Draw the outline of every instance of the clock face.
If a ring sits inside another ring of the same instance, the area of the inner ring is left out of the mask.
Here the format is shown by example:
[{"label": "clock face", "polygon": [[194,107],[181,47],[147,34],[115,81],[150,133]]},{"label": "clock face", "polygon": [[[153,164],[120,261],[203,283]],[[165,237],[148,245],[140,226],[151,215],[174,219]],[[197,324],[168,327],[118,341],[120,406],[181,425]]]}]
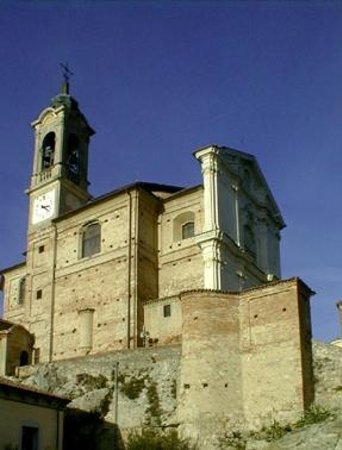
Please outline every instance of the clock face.
[{"label": "clock face", "polygon": [[49,218],[53,216],[55,208],[55,191],[53,190],[45,193],[35,198],[33,202],[32,224],[36,224]]}]

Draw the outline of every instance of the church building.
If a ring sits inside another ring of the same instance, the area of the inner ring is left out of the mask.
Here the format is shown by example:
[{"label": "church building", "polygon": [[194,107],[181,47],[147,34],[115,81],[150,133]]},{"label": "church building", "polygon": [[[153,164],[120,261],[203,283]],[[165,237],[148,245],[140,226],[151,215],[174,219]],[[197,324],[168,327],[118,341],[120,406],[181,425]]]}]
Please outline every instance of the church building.
[{"label": "church building", "polygon": [[184,187],[138,182],[123,186],[94,199],[88,190],[88,152],[93,131],[76,100],[69,94],[69,85],[65,83],[60,94],[55,97],[32,124],[35,141],[31,182],[26,192],[29,200],[29,211],[25,260],[1,271],[4,277],[4,318],[7,324],[19,324],[33,337],[24,339],[27,345],[18,352],[17,361],[19,365],[24,351],[26,363],[45,362],[108,351],[151,345],[155,346],[181,342],[182,316],[179,293],[190,290],[241,291],[280,279],[280,231],[285,225],[278,207],[254,156],[231,148],[212,145],[196,150],[193,154],[202,174],[202,182],[199,186]]}]

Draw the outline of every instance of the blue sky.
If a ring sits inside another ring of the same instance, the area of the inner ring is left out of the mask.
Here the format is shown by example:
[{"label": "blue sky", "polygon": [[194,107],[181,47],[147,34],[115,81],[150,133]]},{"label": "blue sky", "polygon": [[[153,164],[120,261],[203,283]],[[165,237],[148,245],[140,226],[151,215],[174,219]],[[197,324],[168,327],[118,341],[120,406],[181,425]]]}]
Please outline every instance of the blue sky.
[{"label": "blue sky", "polygon": [[284,216],[287,226],[282,235],[282,277],[299,276],[317,293],[312,299],[313,331],[316,338],[329,341],[339,335],[336,301],[342,297],[341,273],[342,259],[342,217],[341,194],[342,140],[342,2],[200,2],[127,2],[83,3],[17,2],[0,4],[0,191],[1,195],[0,246],[0,267],[7,267],[21,260],[25,248],[27,216],[27,199],[23,191],[28,187],[33,155],[33,136],[29,125],[59,90],[61,82],[59,63],[68,61],[74,73],[71,90],[96,133],[91,142],[90,167],[91,192],[97,195],[134,180],[152,181],[187,186],[201,182],[199,166],[192,156],[192,150],[210,143],[230,146],[255,154]]}]

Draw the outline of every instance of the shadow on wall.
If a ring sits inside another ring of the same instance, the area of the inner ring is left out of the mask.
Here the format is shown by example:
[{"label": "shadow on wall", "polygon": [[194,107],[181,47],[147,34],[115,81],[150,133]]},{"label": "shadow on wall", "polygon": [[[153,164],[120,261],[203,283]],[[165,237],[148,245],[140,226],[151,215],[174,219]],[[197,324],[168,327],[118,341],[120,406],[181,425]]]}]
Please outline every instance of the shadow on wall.
[{"label": "shadow on wall", "polygon": [[124,450],[124,445],[119,428],[114,424],[103,421],[99,414],[94,412],[87,412],[76,409],[67,408],[65,411],[64,426],[64,441],[63,450],[70,450],[80,449],[85,450]]}]

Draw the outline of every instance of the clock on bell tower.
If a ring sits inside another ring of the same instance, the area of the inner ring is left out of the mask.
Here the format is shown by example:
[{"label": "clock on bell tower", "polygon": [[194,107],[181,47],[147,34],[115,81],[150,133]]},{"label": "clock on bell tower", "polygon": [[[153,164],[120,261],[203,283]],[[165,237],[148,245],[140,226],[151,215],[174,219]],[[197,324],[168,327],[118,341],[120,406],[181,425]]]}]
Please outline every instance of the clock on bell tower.
[{"label": "clock on bell tower", "polygon": [[69,84],[67,76],[62,87],[62,92],[52,99],[50,106],[44,109],[36,120],[32,124],[35,140],[33,170],[30,186],[27,192],[30,199],[30,208],[29,229],[49,224],[52,219],[77,208],[88,202],[91,197],[88,191],[88,149],[90,138],[94,133],[79,108],[78,103],[69,93]]}]

